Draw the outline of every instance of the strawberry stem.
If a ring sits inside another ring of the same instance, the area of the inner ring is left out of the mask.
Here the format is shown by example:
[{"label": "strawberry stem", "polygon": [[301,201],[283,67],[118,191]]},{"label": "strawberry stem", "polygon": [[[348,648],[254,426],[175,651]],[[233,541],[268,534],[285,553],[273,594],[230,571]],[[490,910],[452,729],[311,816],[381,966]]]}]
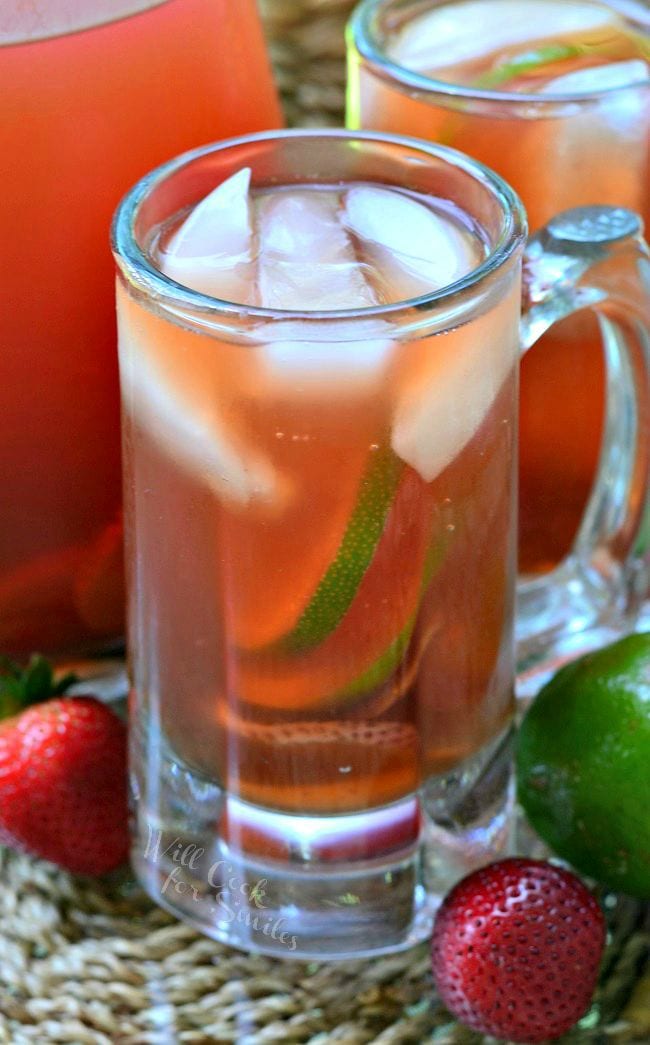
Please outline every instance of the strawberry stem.
[{"label": "strawberry stem", "polygon": [[30,706],[65,693],[69,687],[78,681],[77,676],[69,672],[56,681],[51,663],[40,654],[33,654],[27,666],[22,666],[5,655],[0,655],[0,719],[10,717]]}]

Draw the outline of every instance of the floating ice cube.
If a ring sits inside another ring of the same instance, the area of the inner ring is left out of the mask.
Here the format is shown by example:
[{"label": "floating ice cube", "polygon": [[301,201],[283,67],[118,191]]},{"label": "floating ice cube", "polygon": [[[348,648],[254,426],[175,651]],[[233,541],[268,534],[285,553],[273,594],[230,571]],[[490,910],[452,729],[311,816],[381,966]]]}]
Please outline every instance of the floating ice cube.
[{"label": "floating ice cube", "polygon": [[426,353],[426,366],[402,392],[395,412],[391,442],[395,453],[418,472],[426,482],[433,480],[457,457],[475,434],[488,413],[508,374],[517,363],[519,354],[518,310],[511,300],[505,299],[499,307],[467,325],[422,345]]},{"label": "floating ice cube", "polygon": [[551,94],[583,93],[592,93],[639,84],[650,81],[650,66],[640,58],[579,69],[546,82],[540,89],[540,93]]},{"label": "floating ice cube", "polygon": [[[576,118],[563,121],[561,133],[554,139],[553,150],[556,157],[554,176],[559,177],[559,163],[589,172],[590,202],[625,202],[637,209],[641,202],[638,172],[645,168],[647,149],[647,130],[650,108],[648,92],[642,88],[636,89],[632,85],[650,81],[650,67],[643,60],[634,59],[574,71],[547,83],[542,89],[546,96],[603,92],[601,97],[576,111]],[[567,174],[568,184],[575,178],[575,172]],[[606,163],[602,160],[610,151],[612,159]],[[628,84],[629,90],[615,90]]]},{"label": "floating ice cube", "polygon": [[360,251],[383,284],[386,298],[392,301],[405,300],[449,285],[476,266],[478,259],[469,239],[449,221],[434,213],[429,207],[399,192],[375,186],[358,186],[345,193],[345,223],[360,242]]},{"label": "floating ice cube", "polygon": [[219,414],[212,390],[203,386],[195,387],[193,397],[172,387],[172,382],[155,360],[144,332],[138,331],[125,315],[118,302],[120,373],[123,400],[126,408],[166,451],[198,477],[224,501],[244,505],[254,502],[278,503],[285,492],[283,484],[269,462],[248,447],[244,447],[228,429]]},{"label": "floating ice cube", "polygon": [[588,31],[618,20],[615,13],[595,4],[552,0],[466,0],[462,3],[444,5],[408,23],[389,45],[388,55],[396,62],[413,71],[426,71],[446,67],[484,55],[503,47],[554,36]]},{"label": "floating ice cube", "polygon": [[214,297],[233,302],[250,304],[254,285],[254,269],[252,249],[252,209],[249,191],[252,170],[245,168],[230,177],[196,205],[180,228],[174,234],[159,258],[159,263],[163,272],[178,283]]},{"label": "floating ice cube", "polygon": [[347,233],[339,221],[339,194],[310,191],[296,191],[290,193],[275,193],[261,198],[257,204],[259,247],[258,270],[260,301],[263,306],[282,310],[329,311],[362,308],[375,305],[378,300],[364,277]]}]

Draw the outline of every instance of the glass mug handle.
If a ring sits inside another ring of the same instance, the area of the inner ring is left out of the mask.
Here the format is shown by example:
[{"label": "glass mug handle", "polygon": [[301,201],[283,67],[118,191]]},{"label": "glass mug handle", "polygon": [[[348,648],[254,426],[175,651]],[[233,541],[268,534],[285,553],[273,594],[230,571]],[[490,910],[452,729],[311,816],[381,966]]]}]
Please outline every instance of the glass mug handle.
[{"label": "glass mug handle", "polygon": [[[598,317],[606,365],[606,416],[597,473],[579,531],[568,557],[548,575],[519,581],[517,635],[519,671],[536,678],[536,664],[556,665],[558,660],[607,641],[632,624],[649,589],[650,501],[648,496],[650,471],[650,252],[642,237],[642,219],[627,209],[591,205],[560,213],[530,239],[524,258],[524,307],[521,328],[524,353],[555,322],[587,307]],[[549,422],[554,421],[549,403]]]}]

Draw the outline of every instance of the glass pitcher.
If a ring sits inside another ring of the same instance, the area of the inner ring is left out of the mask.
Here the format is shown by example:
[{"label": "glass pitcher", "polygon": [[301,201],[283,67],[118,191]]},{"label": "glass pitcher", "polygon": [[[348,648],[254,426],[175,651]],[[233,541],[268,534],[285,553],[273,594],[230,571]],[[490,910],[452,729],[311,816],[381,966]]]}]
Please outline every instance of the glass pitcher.
[{"label": "glass pitcher", "polygon": [[0,384],[0,473],[4,479],[0,521],[0,652],[20,657],[35,649],[52,652],[95,650],[109,645],[123,634],[123,604],[119,411],[112,261],[106,238],[111,214],[123,191],[150,167],[187,148],[221,137],[276,126],[281,118],[254,0],[51,0],[25,4],[12,0],[0,10],[0,89],[2,96],[0,194],[5,255],[0,321],[3,362]]}]

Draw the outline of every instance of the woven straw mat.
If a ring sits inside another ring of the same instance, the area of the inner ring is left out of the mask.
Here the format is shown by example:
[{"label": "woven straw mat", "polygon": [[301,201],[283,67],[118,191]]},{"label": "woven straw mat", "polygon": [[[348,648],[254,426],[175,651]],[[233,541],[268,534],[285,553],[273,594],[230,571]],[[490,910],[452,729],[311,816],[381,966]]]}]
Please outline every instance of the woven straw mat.
[{"label": "woven straw mat", "polygon": [[345,99],[345,64],[344,27],[354,4],[351,0],[259,0],[277,80],[280,89],[288,123],[295,126],[342,125]]},{"label": "woven straw mat", "polygon": [[[95,881],[74,878],[44,863],[0,849],[0,1044],[59,1043],[66,1045],[133,1045],[307,1043],[314,1045],[475,1045],[487,1039],[456,1026],[433,997],[426,945],[400,955],[355,963],[299,963],[243,954],[202,937],[152,905],[126,873]],[[343,28],[353,4],[348,0],[260,0],[289,124],[318,126],[342,123],[345,82]],[[563,1040],[593,1045],[650,1045],[650,917],[646,906],[620,900],[609,910],[612,937],[596,1002],[583,1026]]]},{"label": "woven straw mat", "polygon": [[[475,1045],[487,1039],[455,1026],[434,999],[429,976],[428,948],[424,945],[401,955],[354,963],[299,963],[243,954],[204,938],[152,905],[126,874],[97,880],[75,879],[42,862],[0,850],[0,1042],[9,1045],[55,1042],[71,1045],[132,1045],[306,1043],[310,1045]],[[585,1027],[562,1040],[573,1043],[647,1045],[650,1040],[650,921],[647,910],[629,901],[619,901],[611,919],[614,929],[601,989]]]}]

